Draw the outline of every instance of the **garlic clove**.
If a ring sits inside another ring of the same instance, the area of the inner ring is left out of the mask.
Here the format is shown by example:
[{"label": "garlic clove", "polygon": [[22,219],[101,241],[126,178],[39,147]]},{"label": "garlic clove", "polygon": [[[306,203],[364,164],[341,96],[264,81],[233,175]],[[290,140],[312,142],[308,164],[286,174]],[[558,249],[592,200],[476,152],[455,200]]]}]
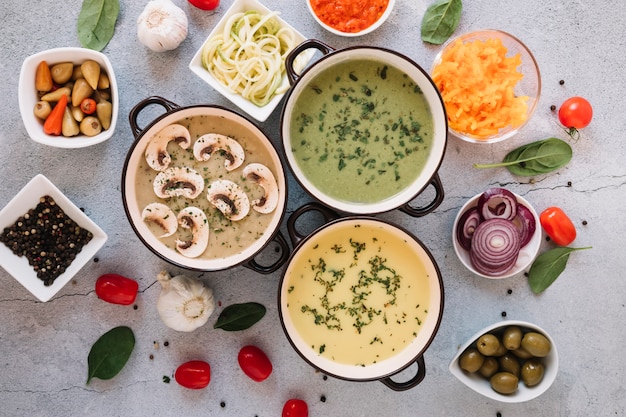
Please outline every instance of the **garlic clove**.
[{"label": "garlic clove", "polygon": [[137,20],[137,34],[141,43],[156,52],[163,52],[175,49],[184,41],[188,33],[188,22],[187,17],[184,11],[169,0],[152,0],[147,4]]}]

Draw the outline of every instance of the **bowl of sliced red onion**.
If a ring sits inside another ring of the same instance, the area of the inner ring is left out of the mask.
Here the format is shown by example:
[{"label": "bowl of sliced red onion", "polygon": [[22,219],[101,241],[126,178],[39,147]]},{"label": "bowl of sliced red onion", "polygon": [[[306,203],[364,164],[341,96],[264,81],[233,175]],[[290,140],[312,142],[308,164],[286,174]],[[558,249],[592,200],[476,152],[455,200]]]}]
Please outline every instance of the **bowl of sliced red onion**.
[{"label": "bowl of sliced red onion", "polygon": [[485,278],[496,279],[508,278],[521,272],[530,266],[537,254],[541,243],[541,229],[538,215],[530,203],[522,197],[504,188],[491,188],[469,200],[461,209],[455,220],[453,228],[453,247],[459,259],[470,271]]}]

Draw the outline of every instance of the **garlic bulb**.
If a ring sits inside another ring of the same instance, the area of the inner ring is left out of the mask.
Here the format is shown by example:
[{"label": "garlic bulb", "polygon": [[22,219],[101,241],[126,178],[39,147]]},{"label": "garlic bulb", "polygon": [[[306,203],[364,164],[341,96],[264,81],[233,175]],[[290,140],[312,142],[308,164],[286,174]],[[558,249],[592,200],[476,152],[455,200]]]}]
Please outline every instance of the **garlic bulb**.
[{"label": "garlic bulb", "polygon": [[158,274],[157,278],[162,286],[162,289],[157,302],[157,309],[160,316],[165,325],[177,331],[190,332],[205,324],[214,310],[215,305],[212,290],[208,288],[200,281],[181,275],[172,278],[169,273],[163,271]]},{"label": "garlic bulb", "polygon": [[188,30],[188,22],[187,17],[184,11],[169,0],[152,0],[146,6],[138,18],[137,23],[137,32],[140,42],[155,52],[163,52],[177,48],[187,36]]}]

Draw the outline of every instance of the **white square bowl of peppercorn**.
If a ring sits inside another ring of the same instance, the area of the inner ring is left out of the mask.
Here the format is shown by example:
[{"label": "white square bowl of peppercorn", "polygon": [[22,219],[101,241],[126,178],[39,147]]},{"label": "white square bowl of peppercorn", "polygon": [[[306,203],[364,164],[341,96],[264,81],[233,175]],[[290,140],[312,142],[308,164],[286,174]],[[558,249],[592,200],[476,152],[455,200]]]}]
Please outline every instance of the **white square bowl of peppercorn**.
[{"label": "white square bowl of peppercorn", "polygon": [[20,74],[18,92],[20,112],[28,134],[35,142],[61,148],[81,148],[101,143],[111,138],[115,130],[119,108],[118,89],[113,67],[107,56],[98,51],[77,47],[63,47],[46,50],[32,55],[24,60]]},{"label": "white square bowl of peppercorn", "polygon": [[107,240],[107,234],[99,227],[76,206],[51,182],[44,175],[38,174],[0,211],[0,265],[38,299],[43,302],[48,301],[71,280],[82,267],[91,259]]}]

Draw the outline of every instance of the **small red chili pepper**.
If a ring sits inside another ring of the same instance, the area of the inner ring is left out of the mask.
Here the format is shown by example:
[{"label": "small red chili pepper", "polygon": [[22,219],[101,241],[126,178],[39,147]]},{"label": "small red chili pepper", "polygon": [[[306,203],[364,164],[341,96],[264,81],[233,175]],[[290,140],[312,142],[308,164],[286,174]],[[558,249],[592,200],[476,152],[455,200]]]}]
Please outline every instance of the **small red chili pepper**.
[{"label": "small red chili pepper", "polygon": [[50,113],[46,119],[44,123],[43,129],[45,134],[59,136],[62,132],[62,125],[63,117],[65,110],[67,106],[68,98],[64,93],[61,97]]},{"label": "small red chili pepper", "polygon": [[138,290],[138,283],[130,278],[115,274],[105,274],[98,278],[96,282],[96,293],[99,298],[110,303],[124,305],[129,305],[135,302]]},{"label": "small red chili pepper", "polygon": [[93,114],[96,110],[96,104],[95,100],[92,99],[87,97],[82,100],[80,104],[80,108],[83,113],[88,114]]},{"label": "small red chili pepper", "polygon": [[540,214],[540,224],[554,243],[560,246],[566,246],[570,244],[575,240],[577,232],[573,223],[563,210],[558,207],[549,207]]}]

